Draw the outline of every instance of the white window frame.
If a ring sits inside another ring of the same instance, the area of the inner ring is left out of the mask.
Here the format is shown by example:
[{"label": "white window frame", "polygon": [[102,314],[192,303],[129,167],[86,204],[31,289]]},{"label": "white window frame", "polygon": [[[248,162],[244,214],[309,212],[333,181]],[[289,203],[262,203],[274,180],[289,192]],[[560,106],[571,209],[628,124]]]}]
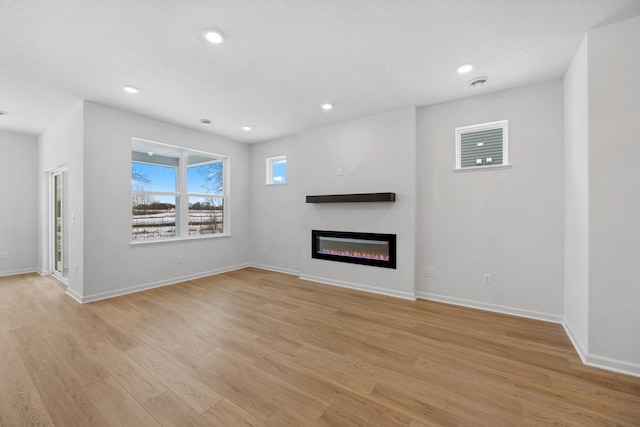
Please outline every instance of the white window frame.
[{"label": "white window frame", "polygon": [[[132,138],[132,144],[142,144],[146,146],[180,151],[180,155],[176,169],[176,192],[170,192],[139,190],[133,190],[130,184],[130,201],[134,194],[140,194],[166,196],[172,196],[176,198],[176,236],[170,237],[136,240],[129,240],[132,245],[162,242],[222,237],[230,236],[230,208],[229,199],[230,177],[230,161],[228,156],[166,144],[136,138]],[[194,236],[189,235],[189,196],[199,197],[222,198],[223,207],[223,232],[219,233]],[[187,168],[215,162],[223,162],[223,187],[222,194],[202,193],[187,193]],[[188,165],[187,158],[189,154],[197,154],[213,158],[212,160],[196,164]],[[130,163],[145,163],[155,165],[168,166],[152,162],[136,161],[131,159]]]},{"label": "white window frame", "polygon": [[274,163],[279,162],[284,160],[286,166],[287,159],[285,154],[280,156],[277,156],[266,158],[266,185],[286,185],[288,181],[280,182],[274,181]]},{"label": "white window frame", "polygon": [[[455,167],[454,172],[474,171],[502,169],[510,168],[508,142],[508,120],[502,120],[491,122],[455,128]],[[461,158],[462,154],[461,149],[461,138],[463,134],[500,128],[503,129],[502,163],[498,164],[487,164],[479,166],[473,166],[461,167]]]}]

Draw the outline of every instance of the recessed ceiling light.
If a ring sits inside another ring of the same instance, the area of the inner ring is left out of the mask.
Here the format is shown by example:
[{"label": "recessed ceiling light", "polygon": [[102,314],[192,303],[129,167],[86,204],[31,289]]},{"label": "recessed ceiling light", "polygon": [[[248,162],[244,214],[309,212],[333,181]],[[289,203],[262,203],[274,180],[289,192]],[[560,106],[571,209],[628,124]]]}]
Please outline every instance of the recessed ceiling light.
[{"label": "recessed ceiling light", "polygon": [[123,90],[127,92],[128,93],[135,94],[139,92],[139,89],[133,86],[129,85],[123,85]]},{"label": "recessed ceiling light", "polygon": [[478,142],[476,145],[480,147],[483,146],[484,146],[484,142]]},{"label": "recessed ceiling light", "polygon": [[201,119],[200,122],[205,125],[209,125],[211,124],[211,120],[207,119]]},{"label": "recessed ceiling light", "polygon": [[322,106],[321,106],[323,110],[329,110],[333,109],[333,105],[329,103],[324,103],[326,104],[322,104]]},{"label": "recessed ceiling light", "polygon": [[488,78],[486,77],[477,77],[468,82],[472,87],[477,88],[484,86],[488,81]]},{"label": "recessed ceiling light", "polygon": [[147,152],[148,156],[152,157],[154,154],[154,152],[150,151]]},{"label": "recessed ceiling light", "polygon": [[458,66],[457,72],[461,74],[467,73],[471,71],[473,69],[473,65],[469,64],[465,64],[459,67]]},{"label": "recessed ceiling light", "polygon": [[222,43],[224,39],[224,35],[220,30],[216,29],[207,29],[203,31],[203,35],[207,41],[208,41],[213,44],[218,44]]},{"label": "recessed ceiling light", "polygon": [[247,132],[252,130],[252,127],[250,126],[245,126],[247,125],[243,126],[242,125],[242,130],[247,131]]}]

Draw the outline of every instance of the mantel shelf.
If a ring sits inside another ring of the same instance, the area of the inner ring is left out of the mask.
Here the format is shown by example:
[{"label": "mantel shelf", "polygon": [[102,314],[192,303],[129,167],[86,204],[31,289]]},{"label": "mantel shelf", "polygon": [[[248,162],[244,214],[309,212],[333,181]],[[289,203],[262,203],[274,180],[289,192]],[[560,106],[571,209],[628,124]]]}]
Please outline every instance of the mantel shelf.
[{"label": "mantel shelf", "polygon": [[349,194],[327,195],[316,195],[306,196],[306,203],[340,203],[363,202],[395,202],[396,198],[396,194],[392,192],[386,192],[384,193],[369,193]]}]

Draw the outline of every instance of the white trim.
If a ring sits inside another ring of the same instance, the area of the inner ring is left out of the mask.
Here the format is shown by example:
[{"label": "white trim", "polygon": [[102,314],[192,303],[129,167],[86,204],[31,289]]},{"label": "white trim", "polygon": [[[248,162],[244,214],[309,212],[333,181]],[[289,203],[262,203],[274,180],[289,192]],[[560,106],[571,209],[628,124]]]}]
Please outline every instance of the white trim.
[{"label": "white trim", "polygon": [[10,276],[17,275],[32,273],[38,273],[38,269],[36,268],[27,268],[25,269],[20,269],[12,270],[0,271],[0,277]]},{"label": "white trim", "polygon": [[458,168],[454,169],[454,173],[467,172],[474,172],[490,170],[508,169],[512,168],[510,164],[499,164],[501,165],[479,166],[470,167],[462,168]]},{"label": "white trim", "polygon": [[568,322],[566,318],[563,319],[562,325],[566,333],[578,355],[583,363],[586,364],[587,357],[588,353],[586,348],[581,342],[576,335]]},{"label": "white trim", "polygon": [[79,303],[83,303],[83,300],[82,295],[81,295],[71,288],[69,287],[67,287],[67,289],[66,294],[70,296],[72,298]]},{"label": "white trim", "polygon": [[[131,199],[134,194],[168,196],[177,198],[177,202],[175,206],[175,220],[176,233],[175,237],[148,239],[152,241],[183,240],[188,240],[206,237],[226,236],[230,235],[230,212],[231,208],[230,195],[230,158],[227,156],[196,150],[190,148],[166,144],[133,137],[131,141],[131,152],[134,153],[134,144],[145,146],[150,148],[157,147],[178,151],[180,157],[176,158],[178,162],[177,166],[166,165],[152,161],[144,162],[133,160],[133,153],[131,157],[131,163],[143,163],[175,169],[176,176],[175,191],[169,192],[146,190],[136,190],[130,188]],[[189,213],[189,197],[202,197],[201,194],[206,194],[207,197],[218,198],[222,199],[223,213],[223,233],[201,236],[191,236],[188,231]],[[188,193],[187,178],[188,168],[190,167],[222,163],[222,175],[223,183],[222,194],[195,193]],[[193,153],[210,158],[209,160],[191,165],[188,164],[188,156]],[[138,244],[137,240],[130,239],[130,244]],[[131,218],[133,222],[133,213]]]},{"label": "white trim", "polygon": [[274,181],[274,163],[281,161],[285,161],[285,172],[286,170],[286,164],[287,162],[286,155],[277,156],[266,158],[266,167],[265,165],[266,178],[265,185],[286,185],[286,180],[283,182],[278,182]]},{"label": "white trim", "polygon": [[572,329],[566,318],[565,318],[562,325],[573,346],[584,365],[605,370],[636,377],[640,377],[640,364],[620,360],[603,356],[589,354],[588,350],[580,341]]},{"label": "white trim", "polygon": [[330,279],[321,277],[305,275],[301,275],[298,277],[302,280],[317,282],[323,284],[367,292],[409,300],[415,301],[416,297],[414,293],[400,291],[396,291],[355,283]]},{"label": "white trim", "polygon": [[248,264],[241,264],[235,266],[217,269],[189,275],[177,277],[165,280],[158,281],[110,291],[90,295],[82,296],[74,292],[68,288],[68,294],[81,303],[87,303],[96,301],[125,295],[164,286],[172,285],[195,279],[219,274],[237,270],[251,266]]},{"label": "white trim", "polygon": [[640,364],[620,360],[603,356],[594,355],[588,354],[584,363],[585,365],[618,373],[632,376],[640,378]]},{"label": "white trim", "polygon": [[269,266],[260,264],[253,263],[248,266],[255,268],[270,271],[286,274],[290,275],[299,276],[299,270],[294,270],[277,267],[273,266]]},{"label": "white trim", "polygon": [[[481,170],[494,168],[501,166],[509,167],[508,132],[508,119],[497,121],[473,125],[463,126],[455,128],[455,164],[454,171],[469,170]],[[461,138],[462,134],[492,129],[496,129],[499,128],[503,128],[502,153],[502,163],[497,165],[469,167],[463,168],[461,165]]]},{"label": "white trim", "polygon": [[41,276],[46,276],[50,274],[50,271],[47,269],[42,269],[39,267],[37,267],[35,272],[39,274]]},{"label": "white trim", "polygon": [[67,287],[69,286],[69,282],[68,279],[63,276],[61,276],[52,272],[53,273],[49,275],[55,280],[56,280],[62,284]]},{"label": "white trim", "polygon": [[445,296],[426,292],[416,291],[417,298],[472,308],[478,309],[521,317],[561,324],[563,323],[563,316],[554,314],[541,312],[494,304],[486,303],[465,299]]}]

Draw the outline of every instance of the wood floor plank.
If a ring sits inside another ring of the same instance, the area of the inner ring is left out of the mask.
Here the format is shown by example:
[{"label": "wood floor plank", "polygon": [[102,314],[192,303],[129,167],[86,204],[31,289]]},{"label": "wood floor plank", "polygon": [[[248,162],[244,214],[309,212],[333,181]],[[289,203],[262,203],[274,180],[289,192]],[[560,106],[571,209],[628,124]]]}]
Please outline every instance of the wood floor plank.
[{"label": "wood floor plank", "polygon": [[71,379],[67,371],[62,371],[56,367],[35,372],[31,374],[34,382],[41,396],[43,401],[56,425],[61,426],[108,426],[107,422],[100,414],[97,409],[85,394],[83,390],[79,389],[76,380]]},{"label": "wood floor plank", "polygon": [[63,426],[84,425],[99,426],[190,425],[275,427],[324,426],[524,426],[551,425],[574,426],[640,426],[640,378],[609,372],[583,365],[561,325],[428,301],[408,301],[300,280],[290,275],[248,268],[90,304],[79,304],[67,296],[57,281],[33,274],[0,277],[0,427],[35,424]]},{"label": "wood floor plank", "polygon": [[[249,414],[262,423],[275,413],[282,405],[271,392],[265,393],[261,390],[256,389],[253,385],[252,378],[246,375],[239,375],[228,370],[220,370],[209,360],[186,349],[183,349],[174,353],[172,359],[182,367],[187,370],[220,393],[230,403],[232,408],[236,407]],[[225,404],[225,408],[230,405]]]},{"label": "wood floor plank", "polygon": [[11,336],[13,343],[28,371],[32,372],[53,367],[57,364],[50,348],[44,340],[33,326],[29,326],[9,331],[9,335]]},{"label": "wood floor plank", "polygon": [[168,390],[163,393],[147,401],[143,406],[162,426],[169,427],[182,427],[186,426],[201,427],[205,427],[210,426],[210,422],[204,417],[171,391]]},{"label": "wood floor plank", "polygon": [[141,345],[126,352],[126,354],[140,366],[180,397],[192,407],[200,413],[201,413],[214,406],[218,402],[223,399],[223,396],[180,367],[148,345]]},{"label": "wood floor plank", "polygon": [[10,336],[3,322],[0,322],[0,364],[15,360],[20,357]]},{"label": "wood floor plank", "polygon": [[267,426],[263,422],[249,413],[243,410],[227,399],[223,399],[214,406],[203,413],[203,416],[207,418],[211,423],[212,426],[223,426],[246,427],[262,427]]},{"label": "wood floor plank", "polygon": [[111,376],[107,378],[94,383],[84,389],[85,393],[104,419],[112,426],[147,426],[154,427],[159,425],[152,416],[129,395]]},{"label": "wood floor plank", "polygon": [[53,422],[46,408],[36,387],[33,383],[28,371],[21,360],[17,359],[4,363],[0,364],[0,425],[7,426],[54,426]]},{"label": "wood floor plank", "polygon": [[95,343],[86,347],[86,351],[102,364],[109,373],[138,403],[143,404],[165,392],[168,389],[157,379],[124,354],[122,351],[107,340]]}]

